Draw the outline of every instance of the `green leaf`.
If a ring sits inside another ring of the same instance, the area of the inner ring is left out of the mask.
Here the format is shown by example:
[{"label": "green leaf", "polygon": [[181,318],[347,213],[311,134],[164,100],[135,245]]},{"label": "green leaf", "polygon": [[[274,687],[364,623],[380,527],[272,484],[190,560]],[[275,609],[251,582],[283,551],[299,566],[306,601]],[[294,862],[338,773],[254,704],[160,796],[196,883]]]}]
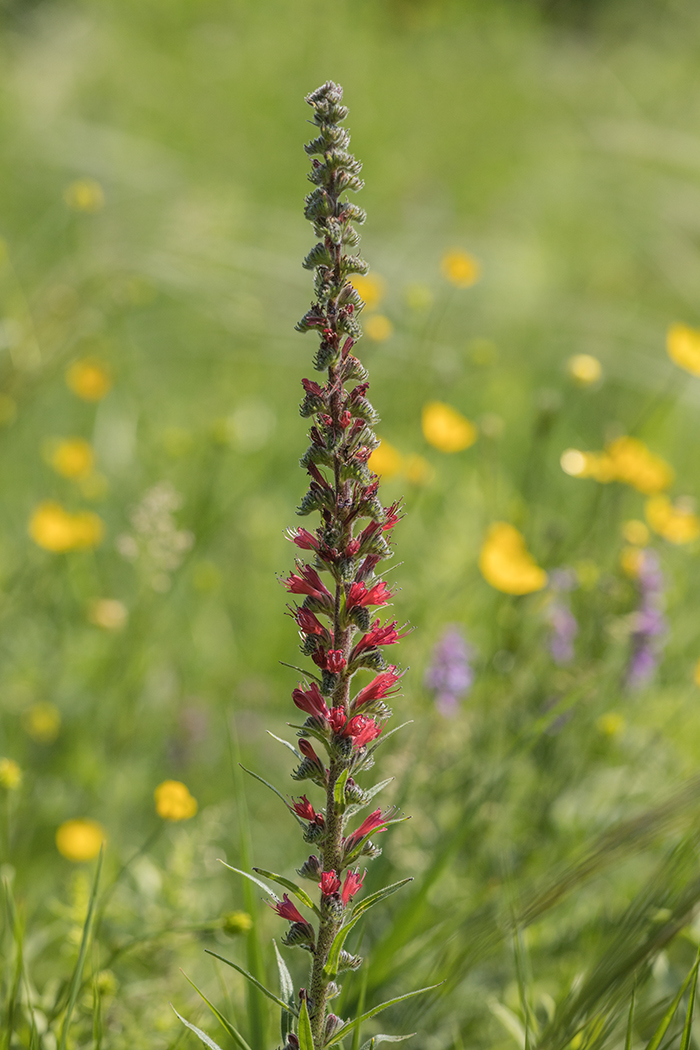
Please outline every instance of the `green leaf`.
[{"label": "green leaf", "polygon": [[405,1035],[397,1035],[395,1036],[383,1034],[378,1034],[372,1037],[361,1046],[360,1050],[374,1050],[375,1046],[382,1042],[398,1042],[406,1040],[413,1037],[416,1033],[412,1033]]},{"label": "green leaf", "polygon": [[[690,991],[688,1004],[681,1042],[679,1050],[689,1050],[690,1045],[692,1024],[697,983],[698,973],[697,959],[696,958],[695,972],[690,987]],[[700,956],[700,947],[697,954]]]},{"label": "green leaf", "polygon": [[[273,938],[273,944],[276,956],[280,983],[280,990],[281,996],[288,1004],[293,1005],[294,999],[294,987],[292,978],[286,965],[280,953],[275,940]],[[287,1036],[291,1030],[291,1014],[289,1009],[281,1011],[281,1036],[283,1045],[287,1042]]]},{"label": "green leaf", "polygon": [[289,1005],[268,989],[251,974],[235,963],[227,959],[208,949],[205,949],[206,953],[211,955],[227,965],[233,968],[243,976],[260,991],[272,1001],[282,1008],[291,1012],[296,1016],[298,1016],[296,1011],[292,1009]]},{"label": "green leaf", "polygon": [[285,746],[287,748],[294,754],[296,758],[300,760],[302,757],[300,752],[289,742],[275,735],[275,734],[268,730],[267,733],[274,739]]},{"label": "green leaf", "polygon": [[657,1050],[661,1043],[669,1027],[684,994],[689,984],[695,979],[697,979],[698,968],[700,965],[700,955],[695,961],[694,965],[674,999],[664,1015],[654,1035],[648,1044],[646,1050]]},{"label": "green leaf", "polygon": [[633,1022],[635,1002],[635,993],[633,989],[631,998],[626,1032],[625,1045],[625,1050],[631,1050],[632,1042]]},{"label": "green leaf", "polygon": [[104,845],[101,845],[95,877],[89,901],[87,913],[83,929],[77,962],[71,980],[69,998],[59,1040],[58,1050],[65,1050],[67,1037],[73,1011],[81,987],[82,977],[90,935],[98,888],[101,874],[104,852]]},{"label": "green leaf", "polygon": [[298,1032],[299,1044],[300,1050],[314,1050],[314,1043],[306,1000],[303,999],[299,1015]]},{"label": "green leaf", "polygon": [[220,1012],[201,991],[191,979],[181,970],[185,978],[211,1010],[214,1015],[241,1050],[251,1050],[249,1045],[241,1034]]},{"label": "green leaf", "polygon": [[264,883],[250,874],[240,869],[238,869],[230,865],[226,862],[220,859],[220,863],[231,870],[241,875],[264,890],[264,892],[271,896],[274,901],[278,901],[279,899],[273,891]]},{"label": "green leaf", "polygon": [[170,1003],[171,1007],[178,1018],[186,1027],[196,1034],[199,1039],[212,1050],[222,1050],[215,1041],[200,1029],[183,1018]]},{"label": "green leaf", "polygon": [[345,811],[346,807],[345,788],[349,773],[347,766],[339,776],[334,787],[334,797],[335,809],[337,813],[341,814]]},{"label": "green leaf", "polygon": [[338,932],[334,937],[323,972],[324,978],[328,980],[334,980],[338,972],[338,967],[339,957],[345,941],[352,928],[355,926],[362,916],[356,915],[351,918]]},{"label": "green leaf", "polygon": [[413,881],[413,877],[408,877],[377,891],[356,904],[353,909],[352,915],[353,917],[362,915],[377,903],[394,893],[403,886]]},{"label": "green leaf", "polygon": [[413,991],[385,1002],[364,1013],[338,1030],[325,1045],[327,1047],[331,1046],[340,1041],[354,1028],[358,1025],[371,1018],[391,1006],[439,987],[444,981],[437,984]]},{"label": "green leaf", "polygon": [[254,772],[241,765],[241,769],[270,789],[284,804],[287,809],[295,818],[301,827],[306,828],[306,823],[290,808],[288,803],[284,796],[276,788],[263,778]]},{"label": "green leaf", "polygon": [[260,868],[254,867],[253,870],[290,890],[304,905],[312,910],[320,918],[321,914],[320,910],[310,897],[308,893],[294,882],[279,875]]},{"label": "green leaf", "polygon": [[379,738],[378,741],[369,751],[373,754],[377,749],[377,748],[387,741],[392,736],[406,726],[412,724],[414,720],[411,719],[401,724]]}]

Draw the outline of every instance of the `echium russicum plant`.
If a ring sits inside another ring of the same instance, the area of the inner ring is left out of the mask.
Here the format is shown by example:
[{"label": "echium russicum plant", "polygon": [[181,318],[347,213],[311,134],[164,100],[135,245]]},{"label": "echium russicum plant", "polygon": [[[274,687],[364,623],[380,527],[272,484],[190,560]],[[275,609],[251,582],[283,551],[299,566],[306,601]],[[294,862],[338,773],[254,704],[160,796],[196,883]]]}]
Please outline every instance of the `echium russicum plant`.
[{"label": "echium russicum plant", "polygon": [[[300,461],[311,480],[297,513],[321,516],[315,531],[295,527],[287,535],[301,553],[294,571],[281,581],[293,598],[288,610],[299,628],[302,653],[311,660],[306,676],[292,692],[292,701],[306,719],[296,718],[298,767],[291,774],[295,781],[309,784],[308,793],[285,800],[313,851],[296,872],[314,885],[311,893],[289,878],[253,869],[288,890],[280,899],[268,889],[270,907],[289,923],[282,944],[310,953],[310,975],[298,992],[279,953],[281,998],[265,990],[282,1008],[282,1044],[285,1050],[317,1050],[332,1046],[385,1007],[420,992],[409,992],[354,1017],[342,1019],[331,1011],[342,973],[358,969],[363,960],[346,948],[347,937],[368,909],[405,884],[408,878],[363,897],[364,863],[380,853],[372,837],[403,818],[392,808],[362,813],[389,780],[370,786],[360,785],[359,776],[372,769],[391,712],[387,703],[399,690],[402,672],[382,654],[404,635],[395,620],[376,618],[373,611],[391,602],[392,590],[376,571],[381,562],[391,557],[390,535],[402,512],[397,502],[385,508],[379,499],[379,480],[367,463],[378,442],[373,429],[378,417],[367,398],[368,374],[352,351],[362,334],[357,319],[364,305],[351,280],[369,268],[356,251],[360,241],[354,225],[364,222],[365,214],[345,193],[361,189],[360,164],[349,151],[350,134],[340,125],[347,115],[340,87],[329,81],[307,97],[318,134],[305,148],[313,163],[309,178],[315,186],[306,199],[305,214],[319,239],[302,264],[315,276],[315,301],[296,327],[299,332],[314,332],[320,340],[313,362],[323,381],[303,380],[302,416],[311,419],[310,444]],[[371,672],[360,683],[355,680],[359,672]]]}]

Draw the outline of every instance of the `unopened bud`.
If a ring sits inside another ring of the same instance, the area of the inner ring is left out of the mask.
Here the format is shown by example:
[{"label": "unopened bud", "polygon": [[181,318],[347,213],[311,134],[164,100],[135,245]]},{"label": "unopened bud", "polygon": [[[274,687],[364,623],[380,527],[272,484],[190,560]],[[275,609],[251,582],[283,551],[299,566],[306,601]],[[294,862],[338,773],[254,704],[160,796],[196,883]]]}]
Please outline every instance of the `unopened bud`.
[{"label": "unopened bud", "polygon": [[310,924],[299,922],[293,922],[290,926],[288,932],[282,937],[282,941],[287,947],[297,946],[310,951],[314,950],[315,945],[313,929]]},{"label": "unopened bud", "polygon": [[305,878],[317,883],[322,873],[322,866],[318,857],[312,854],[302,865],[296,872],[300,877]]}]

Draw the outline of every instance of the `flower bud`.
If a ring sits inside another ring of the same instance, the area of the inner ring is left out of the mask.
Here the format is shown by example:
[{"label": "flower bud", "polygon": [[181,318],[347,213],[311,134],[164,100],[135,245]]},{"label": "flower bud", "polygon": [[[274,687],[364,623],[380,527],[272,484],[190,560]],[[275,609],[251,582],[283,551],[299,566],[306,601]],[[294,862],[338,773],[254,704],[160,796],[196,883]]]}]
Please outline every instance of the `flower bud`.
[{"label": "flower bud", "polygon": [[281,940],[287,947],[297,946],[309,951],[313,951],[315,947],[314,930],[310,924],[303,922],[293,922],[290,926],[286,934],[282,936]]},{"label": "flower bud", "polygon": [[350,953],[342,949],[339,956],[338,968],[339,972],[343,972],[349,970],[355,971],[359,968],[363,961],[361,957]]},{"label": "flower bud", "polygon": [[319,858],[315,855],[311,855],[296,872],[300,877],[308,879],[318,884],[322,872],[322,866]]}]

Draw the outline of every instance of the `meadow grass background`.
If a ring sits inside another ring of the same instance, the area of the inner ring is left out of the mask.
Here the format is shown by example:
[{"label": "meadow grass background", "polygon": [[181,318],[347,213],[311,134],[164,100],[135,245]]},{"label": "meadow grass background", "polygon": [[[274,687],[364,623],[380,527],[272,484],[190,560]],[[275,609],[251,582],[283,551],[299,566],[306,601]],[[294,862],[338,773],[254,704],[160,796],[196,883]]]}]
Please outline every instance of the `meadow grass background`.
[{"label": "meadow grass background", "polygon": [[[289,570],[294,552],[283,536],[304,489],[305,425],[296,408],[314,348],[292,329],[311,299],[310,278],[299,264],[313,240],[300,211],[306,184],[304,95],[328,77],[344,84],[355,151],[365,164],[363,253],[387,286],[379,310],[394,326],[390,339],[361,343],[383,438],[406,456],[424,457],[418,474],[387,479],[384,502],[404,495],[407,513],[397,532],[395,616],[417,628],[402,644],[401,659],[410,669],[397,717],[414,721],[379,753],[378,775],[396,777],[388,796],[414,817],[386,836],[368,886],[414,874],[416,880],[360,937],[371,968],[346,979],[340,1012],[445,978],[441,991],[385,1021],[380,1030],[421,1032],[411,1045],[433,1049],[525,1045],[578,1048],[622,1040],[617,1020],[638,980],[637,1042],[647,1038],[692,963],[697,942],[699,689],[698,545],[652,540],[667,578],[669,633],[658,673],[642,692],[623,688],[636,588],[620,567],[622,522],[643,517],[644,497],[631,488],[568,477],[558,463],[565,448],[600,449],[612,435],[633,432],[675,467],[674,494],[700,497],[697,435],[700,384],[668,361],[663,344],[670,323],[700,324],[699,12],[691,2],[565,4],[424,0],[259,0],[49,0],[3,5],[0,25],[0,118],[3,158],[0,210],[1,415],[0,617],[2,634],[0,755],[19,763],[22,785],[3,792],[3,1046],[55,1049],[95,866],[65,860],[55,848],[55,829],[67,819],[89,816],[108,831],[99,926],[88,956],[67,1045],[115,1050],[196,1045],[167,1003],[215,1034],[179,966],[246,1030],[252,1007],[238,978],[215,968],[204,947],[244,962],[263,947],[270,985],[275,981],[268,942],[281,925],[217,860],[240,866],[248,805],[253,863],[290,875],[306,855],[293,823],[263,786],[234,776],[231,752],[286,792],[291,764],[266,730],[285,736],[297,645],[276,574]],[[571,598],[581,627],[573,663],[557,668],[547,652],[546,598],[501,595],[478,573],[477,558],[485,530],[495,519],[515,523],[543,568],[578,566],[580,585]],[[166,481],[182,496],[172,526],[194,537],[165,581],[146,554],[128,562],[116,546],[144,494]],[[475,651],[476,684],[454,719],[441,717],[422,682],[432,646],[448,623],[460,623]],[[101,516],[106,534],[96,549],[55,554],[36,545],[26,531],[34,508],[46,499]],[[430,399],[448,402],[482,427],[474,447],[448,456],[426,444],[420,409]],[[50,468],[51,441],[80,436],[94,446],[99,479],[83,488]],[[100,402],[81,401],[65,383],[66,368],[87,356],[107,363],[114,386]],[[152,791],[165,778],[184,781],[199,802],[195,819],[170,825],[155,815]],[[471,289],[454,289],[440,273],[441,257],[455,247],[481,260],[483,278]],[[580,390],[565,365],[576,353],[594,354],[604,367],[602,383]],[[87,178],[102,187],[103,207],[70,207],[70,185]],[[118,630],[93,623],[95,600],[122,602],[129,618]],[[39,705],[61,724],[55,733],[28,732]],[[252,915],[252,931],[236,934],[223,917],[237,910]],[[306,961],[287,955],[301,984]],[[272,1020],[259,1046],[277,1045]]]}]

